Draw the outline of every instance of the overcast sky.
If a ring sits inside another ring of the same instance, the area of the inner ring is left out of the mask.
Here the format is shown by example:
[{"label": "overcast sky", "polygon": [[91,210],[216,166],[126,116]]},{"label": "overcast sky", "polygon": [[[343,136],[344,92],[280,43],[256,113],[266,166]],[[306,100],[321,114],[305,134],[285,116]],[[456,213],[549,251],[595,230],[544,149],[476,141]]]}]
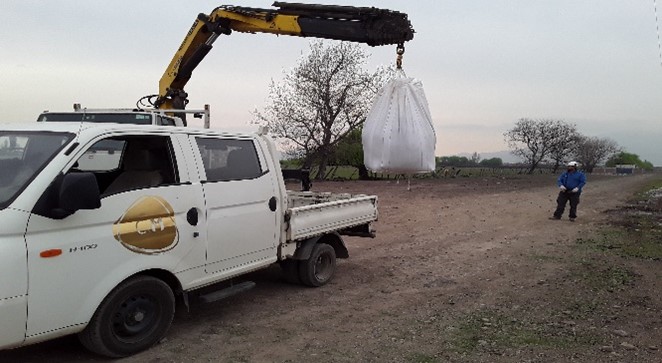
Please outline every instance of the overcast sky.
[{"label": "overcast sky", "polygon": [[[539,0],[371,1],[317,0],[310,3],[382,7],[407,13],[416,31],[415,39],[408,43],[403,65],[408,75],[423,81],[438,137],[437,155],[506,150],[502,134],[520,118],[559,118],[577,124],[580,131],[589,136],[611,137],[627,150],[662,166],[662,67],[659,54],[652,0]],[[197,14],[227,3],[211,1],[161,1],[3,0],[0,18],[0,122],[33,121],[42,110],[69,110],[75,101],[86,107],[133,107],[140,96],[157,93],[159,79]],[[270,80],[279,78],[308,48],[308,39],[236,33],[219,39],[212,51],[194,73],[186,89],[191,101],[188,108],[201,108],[206,102],[212,106],[212,126],[232,130],[253,130],[250,111],[265,104]],[[370,68],[395,61],[395,47],[365,48],[372,54]],[[270,8],[272,0],[235,2],[229,4]]]}]

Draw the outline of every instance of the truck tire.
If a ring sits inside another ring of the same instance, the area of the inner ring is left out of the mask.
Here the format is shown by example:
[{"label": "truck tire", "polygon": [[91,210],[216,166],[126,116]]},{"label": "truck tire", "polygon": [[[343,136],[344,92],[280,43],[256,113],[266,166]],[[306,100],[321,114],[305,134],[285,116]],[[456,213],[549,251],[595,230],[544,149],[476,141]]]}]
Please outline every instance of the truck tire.
[{"label": "truck tire", "polygon": [[322,286],[331,280],[335,272],[336,266],[336,257],[335,250],[329,245],[325,243],[319,243],[314,246],[310,256],[308,259],[299,262],[299,277],[302,283],[307,286],[316,287]]},{"label": "truck tire", "polygon": [[125,357],[146,349],[158,342],[166,333],[172,322],[175,310],[175,301],[173,292],[169,286],[161,280],[150,276],[139,276],[125,281],[110,292],[100,305],[87,326],[79,335],[79,339],[84,346],[91,351],[104,356],[115,358]]},{"label": "truck tire", "polygon": [[302,284],[299,275],[299,264],[300,264],[298,260],[287,259],[280,262],[280,266],[283,272],[283,275],[286,282],[292,284]]}]

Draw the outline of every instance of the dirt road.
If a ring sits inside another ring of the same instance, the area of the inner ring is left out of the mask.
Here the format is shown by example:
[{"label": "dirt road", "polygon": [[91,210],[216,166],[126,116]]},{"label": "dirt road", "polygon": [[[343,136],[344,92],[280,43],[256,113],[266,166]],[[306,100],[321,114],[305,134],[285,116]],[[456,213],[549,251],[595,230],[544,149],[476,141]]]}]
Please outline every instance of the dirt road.
[{"label": "dirt road", "polygon": [[[328,286],[315,289],[289,285],[281,281],[280,269],[276,266],[249,276],[258,286],[245,294],[212,304],[194,304],[190,313],[180,307],[168,337],[156,347],[122,362],[324,362],[547,362],[662,361],[662,298],[659,289],[661,261],[620,261],[608,256],[598,258],[578,244],[578,238],[587,239],[603,228],[607,210],[622,204],[654,176],[590,177],[579,208],[579,219],[575,222],[549,220],[556,196],[553,177],[481,178],[413,181],[410,193],[405,184],[385,181],[315,184],[315,190],[375,193],[380,197],[380,218],[375,239],[347,238],[351,259],[340,261],[336,277]],[[12,351],[0,352],[0,362],[73,362],[106,361],[84,351],[73,336]]]}]

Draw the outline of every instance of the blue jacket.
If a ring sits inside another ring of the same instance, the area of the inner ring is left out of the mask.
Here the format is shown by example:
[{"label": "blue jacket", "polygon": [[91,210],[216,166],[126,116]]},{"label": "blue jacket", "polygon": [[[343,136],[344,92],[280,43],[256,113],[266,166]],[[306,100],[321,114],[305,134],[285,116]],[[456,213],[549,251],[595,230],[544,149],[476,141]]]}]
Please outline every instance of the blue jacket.
[{"label": "blue jacket", "polygon": [[569,190],[571,190],[577,187],[581,193],[583,187],[586,183],[586,177],[584,173],[580,171],[568,172],[567,171],[561,174],[557,180],[557,184],[559,187],[563,185]]}]

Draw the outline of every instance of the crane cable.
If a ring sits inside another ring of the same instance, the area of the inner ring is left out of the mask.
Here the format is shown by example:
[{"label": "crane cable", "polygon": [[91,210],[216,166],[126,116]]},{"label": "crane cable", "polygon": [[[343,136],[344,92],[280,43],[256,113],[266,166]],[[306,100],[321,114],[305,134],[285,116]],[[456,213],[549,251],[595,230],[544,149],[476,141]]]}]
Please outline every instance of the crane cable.
[{"label": "crane cable", "polygon": [[660,64],[662,67],[662,43],[660,40],[660,36],[659,23],[657,13],[657,7],[656,0],[653,0],[654,4],[654,11],[656,23],[657,36],[658,42],[658,46],[660,58]]}]

